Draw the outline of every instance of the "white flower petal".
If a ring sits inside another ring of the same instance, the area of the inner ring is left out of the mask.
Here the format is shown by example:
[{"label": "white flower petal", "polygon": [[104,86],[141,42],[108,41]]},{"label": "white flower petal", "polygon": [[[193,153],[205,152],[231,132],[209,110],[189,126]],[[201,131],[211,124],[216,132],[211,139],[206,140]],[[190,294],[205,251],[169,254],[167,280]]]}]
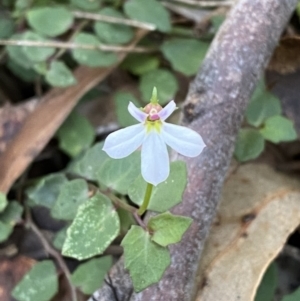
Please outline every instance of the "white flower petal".
[{"label": "white flower petal", "polygon": [[201,153],[205,146],[203,140],[200,135],[196,132],[188,128],[181,126],[171,124],[167,123],[163,123],[162,129],[161,130],[161,134],[166,144],[179,153],[185,156],[190,157],[196,157]]},{"label": "white flower petal", "polygon": [[160,118],[160,119],[164,121],[165,120],[173,113],[176,108],[176,105],[174,101],[172,99],[172,101],[168,103],[169,104],[165,106],[158,114]]},{"label": "white flower petal", "polygon": [[134,152],[137,148],[141,146],[146,134],[146,130],[143,124],[136,124],[112,133],[107,137],[104,144],[103,149],[109,156],[115,159],[123,158],[129,155]]},{"label": "white flower petal", "polygon": [[150,183],[156,186],[158,184],[166,180],[169,175],[170,168],[169,157],[166,144],[164,142],[160,134],[159,134],[154,130],[147,134],[146,138],[142,146],[141,160],[142,166],[142,175],[146,182]]},{"label": "white flower petal", "polygon": [[147,114],[139,109],[131,102],[129,102],[128,109],[129,112],[134,118],[140,122],[144,122],[146,119],[148,115],[149,114]]}]

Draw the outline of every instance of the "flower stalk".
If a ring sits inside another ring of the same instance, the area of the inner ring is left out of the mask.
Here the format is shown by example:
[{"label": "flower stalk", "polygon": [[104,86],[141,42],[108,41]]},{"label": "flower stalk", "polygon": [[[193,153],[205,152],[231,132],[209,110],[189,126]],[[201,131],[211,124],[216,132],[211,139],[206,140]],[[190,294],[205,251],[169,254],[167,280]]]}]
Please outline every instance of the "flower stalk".
[{"label": "flower stalk", "polygon": [[141,206],[137,212],[139,216],[140,216],[145,213],[145,212],[147,209],[148,208],[151,196],[153,187],[153,184],[147,183],[147,186],[143,202]]}]

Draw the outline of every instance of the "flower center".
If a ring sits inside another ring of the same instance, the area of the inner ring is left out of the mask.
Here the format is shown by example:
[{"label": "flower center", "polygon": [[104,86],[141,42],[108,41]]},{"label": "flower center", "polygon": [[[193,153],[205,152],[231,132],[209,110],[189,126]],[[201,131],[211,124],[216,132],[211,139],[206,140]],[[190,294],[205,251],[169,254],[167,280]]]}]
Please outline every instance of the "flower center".
[{"label": "flower center", "polygon": [[148,118],[146,118],[150,121],[155,121],[160,119],[158,112],[162,110],[162,107],[158,104],[149,103],[149,104],[145,106],[144,111],[144,112],[148,114]]}]

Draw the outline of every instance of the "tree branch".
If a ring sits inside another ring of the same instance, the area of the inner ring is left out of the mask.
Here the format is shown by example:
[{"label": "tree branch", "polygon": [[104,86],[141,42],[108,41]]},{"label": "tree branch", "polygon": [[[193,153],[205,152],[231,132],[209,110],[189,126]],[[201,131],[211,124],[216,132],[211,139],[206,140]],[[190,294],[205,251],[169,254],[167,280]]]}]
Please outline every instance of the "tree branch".
[{"label": "tree branch", "polygon": [[[137,294],[132,294],[130,301],[146,300],[151,301],[189,301],[194,300],[197,289],[197,271],[201,253],[219,202],[221,188],[231,159],[237,134],[249,99],[265,67],[292,12],[296,6],[298,0],[240,0],[234,7],[214,40],[197,76],[191,86],[184,107],[182,119],[182,124],[194,129],[202,135],[207,147],[199,157],[195,158],[176,157],[186,162],[188,166],[188,185],[184,195],[183,202],[173,209],[172,213],[193,217],[194,221],[181,242],[170,247],[172,262],[159,283],[148,288]],[[111,270],[110,275],[120,300],[126,300],[131,294],[131,285],[121,259],[118,264]],[[96,301],[107,301],[116,300],[111,292],[111,288],[105,286],[94,295]]]}]

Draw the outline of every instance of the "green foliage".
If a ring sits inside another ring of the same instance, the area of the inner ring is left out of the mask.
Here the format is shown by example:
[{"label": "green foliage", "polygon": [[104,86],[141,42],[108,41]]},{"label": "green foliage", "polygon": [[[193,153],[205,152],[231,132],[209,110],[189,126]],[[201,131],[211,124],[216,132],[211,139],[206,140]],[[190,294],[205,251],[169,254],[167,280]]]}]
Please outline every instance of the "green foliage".
[{"label": "green foliage", "polygon": [[141,75],[153,70],[157,69],[159,65],[159,58],[153,55],[146,54],[140,53],[142,54],[136,53],[138,54],[129,54],[126,58],[122,64],[122,67],[130,72],[135,75]]},{"label": "green foliage", "polygon": [[[91,67],[106,67],[116,63],[117,59],[116,54],[102,51],[98,49],[93,50],[85,49],[78,49],[80,48],[72,50],[73,58],[80,64],[85,65]],[[95,35],[90,34],[86,33],[78,33],[74,39],[74,43],[88,45],[96,46],[100,47],[100,42]]]},{"label": "green foliage", "polygon": [[148,103],[151,96],[154,85],[157,89],[158,93],[158,98],[161,105],[168,103],[169,101],[173,99],[178,89],[178,84],[176,79],[174,75],[170,71],[163,69],[157,69],[148,72],[142,75],[140,81],[139,88],[141,92],[143,100]]},{"label": "green foliage", "polygon": [[105,196],[99,193],[98,193],[79,207],[77,214],[73,222],[67,231],[67,237],[63,246],[62,253],[65,256],[72,257],[81,260],[103,253],[109,245],[118,234],[120,229],[120,223],[118,215],[112,205],[111,201]]},{"label": "green foliage", "polygon": [[124,92],[117,92],[114,96],[114,100],[118,122],[119,123],[121,127],[126,127],[137,123],[136,119],[132,117],[129,113],[127,109],[130,101],[134,103],[138,108],[139,104],[137,100],[132,94]]},{"label": "green foliage", "polygon": [[70,70],[63,61],[54,61],[52,62],[51,62],[49,70],[48,69],[45,75],[45,77],[46,81],[51,85],[57,87],[66,87],[77,84],[77,81]]},{"label": "green foliage", "polygon": [[274,299],[275,291],[277,286],[278,278],[278,272],[275,263],[272,263],[268,268],[265,273],[256,293],[255,301],[271,301]]},{"label": "green foliage", "polygon": [[8,203],[7,200],[6,195],[4,193],[0,192],[0,212],[2,212],[4,210]]},{"label": "green foliage", "polygon": [[153,231],[152,240],[163,247],[176,243],[180,241],[183,235],[191,224],[193,220],[188,217],[172,215],[170,212],[165,212],[150,218],[147,226]]},{"label": "green foliage", "polygon": [[62,174],[51,174],[42,178],[35,186],[28,189],[26,193],[30,201],[30,205],[40,205],[51,209],[59,194],[61,189],[68,181],[66,177]]},{"label": "green foliage", "polygon": [[96,258],[92,259],[80,265],[79,266],[72,275],[71,279],[74,285],[80,288],[81,291],[86,294],[89,295],[95,292],[95,290],[102,286],[105,275],[108,271],[112,265],[112,256],[104,256],[106,257]]},{"label": "green foliage", "polygon": [[138,292],[159,281],[165,270],[169,265],[171,261],[168,249],[160,246],[151,240],[150,234],[138,226],[132,226],[123,240],[121,244],[124,248],[124,254],[125,268],[129,270],[133,283],[135,292]]},{"label": "green foliage", "polygon": [[118,160],[110,158],[106,161],[98,172],[98,181],[108,187],[122,194],[127,194],[128,188],[140,174],[140,167],[141,161],[140,156],[141,158],[140,152],[135,152],[128,157]]},{"label": "green foliage", "polygon": [[102,3],[102,0],[97,0],[93,1],[89,0],[71,0],[71,3],[75,6],[79,8],[84,10],[93,11],[99,9]]},{"label": "green foliage", "polygon": [[174,38],[167,41],[162,45],[161,49],[165,57],[171,62],[172,66],[175,70],[180,72],[188,76],[196,74],[205,56],[209,46],[209,44],[195,39]]},{"label": "green foliage", "polygon": [[261,80],[258,84],[253,94],[247,109],[246,114],[247,122],[251,125],[257,127],[261,125],[266,119],[275,115],[281,115],[281,105],[279,99],[272,94],[266,90],[266,85],[265,87],[264,81]]},{"label": "green foliage", "polygon": [[260,132],[265,139],[270,141],[274,143],[284,142],[291,141],[295,140],[297,138],[297,134],[294,128],[292,121],[282,116],[272,116],[266,120],[264,125]]},{"label": "green foliage", "polygon": [[140,21],[154,24],[157,28],[159,30],[163,32],[168,32],[171,30],[171,26],[170,17],[169,13],[159,1],[153,0],[129,0],[124,4],[124,9],[127,15],[132,19]]},{"label": "green foliage", "polygon": [[[33,62],[39,62],[44,61],[54,54],[55,50],[55,48],[49,47],[38,47],[22,46],[22,49],[24,53],[28,58],[30,60]],[[23,39],[25,40],[37,42],[46,42],[47,40],[39,34],[35,32],[29,31],[28,31],[23,34]]]},{"label": "green foliage", "polygon": [[84,155],[72,164],[69,168],[70,172],[83,177],[89,180],[94,180],[95,182],[98,178],[98,173],[101,168],[102,168],[106,161],[111,160],[109,156],[102,150],[103,146],[103,142],[96,144],[92,147],[86,151]]},{"label": "green foliage", "polygon": [[299,288],[291,294],[288,295],[283,298],[282,301],[299,301],[300,299],[300,288]]},{"label": "green foliage", "polygon": [[243,162],[253,159],[257,158],[262,152],[264,149],[265,144],[263,136],[262,136],[258,130],[254,129],[243,128],[245,129],[241,129],[237,138],[235,150],[235,155],[238,161]]},{"label": "green foliage", "polygon": [[[99,38],[103,43],[112,44],[123,44],[127,43],[133,38],[134,34],[134,32],[132,28],[128,26],[103,22],[97,21],[99,22],[95,22],[94,26],[94,30],[95,32]],[[108,16],[120,18],[124,18],[124,15],[118,11],[114,9],[107,7],[100,11],[100,14]]]},{"label": "green foliage", "polygon": [[85,150],[91,146],[95,138],[95,132],[93,127],[90,123],[88,119],[79,114],[75,111],[73,111],[58,130],[57,135],[59,142],[59,148],[69,155],[69,156],[74,157],[78,156],[81,152]]},{"label": "green foliage", "polygon": [[51,215],[55,218],[63,220],[73,220],[76,215],[78,207],[86,201],[88,200],[88,187],[86,181],[81,179],[76,179],[66,183],[61,187],[60,192],[56,201],[51,209]]},{"label": "green foliage", "polygon": [[[159,184],[153,188],[148,209],[159,212],[163,212],[168,210],[177,204],[181,202],[183,193],[185,189],[187,176],[186,166],[183,161],[176,161],[171,163],[170,168],[170,174],[166,181]],[[147,184],[141,176],[139,176],[128,189],[129,196],[134,203],[138,205],[142,205]]]},{"label": "green foliage", "polygon": [[56,233],[53,239],[53,243],[54,247],[58,249],[59,250],[61,250],[65,241],[67,233],[67,231],[68,227],[66,227],[62,229]]},{"label": "green foliage", "polygon": [[13,20],[9,17],[5,15],[0,14],[0,39],[4,39],[8,38],[13,34],[15,25],[14,24]]},{"label": "green foliage", "polygon": [[58,281],[54,264],[51,260],[44,260],[44,261],[37,263],[22,279],[17,285],[12,292],[12,296],[19,301],[48,301],[55,295],[58,290]]},{"label": "green foliage", "polygon": [[[132,214],[125,210],[121,208],[118,208],[117,211],[119,216],[120,222],[120,230],[121,234],[124,233],[126,233],[132,225],[136,224],[136,222],[132,215]],[[126,202],[126,200],[122,200],[125,202]]]},{"label": "green foliage", "polygon": [[11,225],[4,223],[0,220],[0,243],[6,240],[12,232],[13,228]]},{"label": "green foliage", "polygon": [[34,8],[27,11],[26,17],[29,24],[33,29],[41,34],[52,37],[54,37],[64,33],[70,28],[73,22],[73,16],[71,12],[67,9],[63,7],[37,7],[39,8]]}]

